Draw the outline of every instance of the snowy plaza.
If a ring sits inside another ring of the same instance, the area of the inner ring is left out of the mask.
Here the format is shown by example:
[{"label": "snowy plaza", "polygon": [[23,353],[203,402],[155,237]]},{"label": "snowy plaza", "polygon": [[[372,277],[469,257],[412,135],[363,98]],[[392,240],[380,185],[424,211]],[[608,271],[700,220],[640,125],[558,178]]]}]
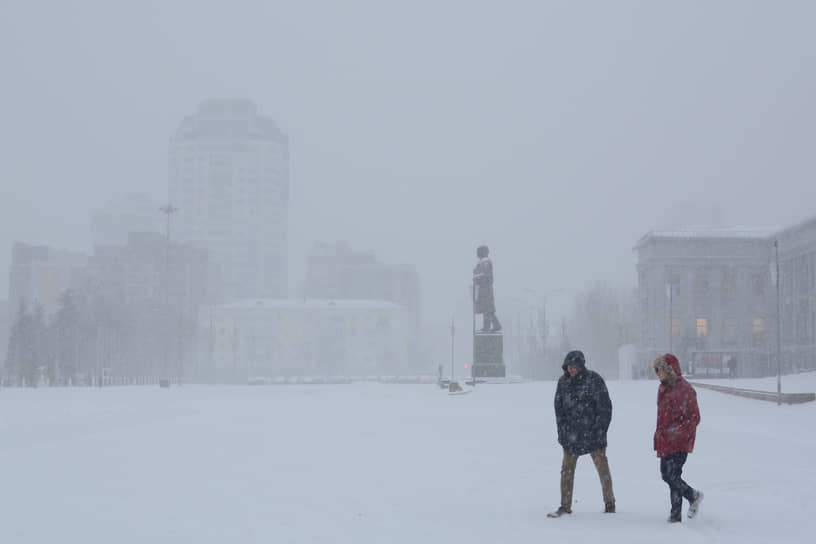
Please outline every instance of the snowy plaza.
[{"label": "snowy plaza", "polygon": [[[0,390],[0,462],[3,474],[0,502],[3,542],[16,543],[346,542],[351,543],[487,542],[726,543],[810,542],[816,530],[816,468],[814,464],[816,403],[783,406],[697,388],[702,417],[695,450],[685,467],[684,478],[707,495],[697,518],[675,525],[665,523],[670,501],[652,447],[657,383],[653,381],[608,381],[614,409],[608,452],[619,512],[605,515],[597,475],[588,455],[578,460],[573,515],[549,520],[545,513],[558,506],[561,451],[557,444],[552,404],[555,382],[480,385],[470,395],[452,396],[432,385],[361,383],[333,385],[151,387],[14,389]],[[816,374],[785,377],[783,391],[816,391]],[[775,391],[774,379],[719,381],[724,384]]]}]

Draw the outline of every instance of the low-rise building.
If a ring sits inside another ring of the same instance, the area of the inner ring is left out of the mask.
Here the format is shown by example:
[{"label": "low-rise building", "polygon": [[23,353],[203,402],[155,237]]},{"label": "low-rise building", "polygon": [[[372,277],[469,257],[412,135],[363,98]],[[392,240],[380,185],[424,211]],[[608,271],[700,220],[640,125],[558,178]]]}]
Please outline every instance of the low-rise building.
[{"label": "low-rise building", "polygon": [[[816,368],[816,217],[785,229],[729,228],[691,228],[673,231],[652,231],[643,236],[636,245],[640,320],[640,341],[634,377],[651,376],[650,362],[656,355],[670,351],[677,355],[686,372],[696,376],[758,377],[775,374],[777,370],[777,350],[781,351],[781,369],[785,372]],[[779,297],[776,282],[777,249],[779,269]],[[777,327],[781,334],[777,347]]]},{"label": "low-rise building", "polygon": [[777,233],[780,273],[780,302],[781,318],[780,325],[781,337],[782,367],[787,371],[795,371],[803,369],[816,369],[816,216],[801,223],[792,226]]},{"label": "low-rise building", "polygon": [[204,381],[242,381],[256,377],[305,376],[378,376],[407,374],[410,327],[410,314],[404,306],[385,301],[353,300],[248,299],[239,302],[202,308],[199,321],[199,366],[194,372]]}]

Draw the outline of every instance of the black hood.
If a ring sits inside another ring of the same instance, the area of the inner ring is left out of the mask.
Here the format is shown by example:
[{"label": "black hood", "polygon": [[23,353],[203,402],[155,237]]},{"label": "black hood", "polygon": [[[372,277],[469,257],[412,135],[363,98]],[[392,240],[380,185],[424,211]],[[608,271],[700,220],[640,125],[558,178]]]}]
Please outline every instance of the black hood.
[{"label": "black hood", "polygon": [[575,350],[569,352],[566,356],[562,365],[562,368],[565,374],[568,375],[567,368],[569,366],[573,366],[579,370],[579,372],[583,372],[585,369],[585,358],[583,352],[579,350]]}]

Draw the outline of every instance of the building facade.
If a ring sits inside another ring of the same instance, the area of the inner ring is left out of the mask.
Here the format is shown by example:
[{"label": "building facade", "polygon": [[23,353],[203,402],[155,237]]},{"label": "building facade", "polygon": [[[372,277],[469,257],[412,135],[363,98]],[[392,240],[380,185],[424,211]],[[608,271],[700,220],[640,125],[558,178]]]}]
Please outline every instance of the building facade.
[{"label": "building facade", "polygon": [[686,372],[696,375],[729,375],[733,367],[743,376],[757,376],[768,374],[769,325],[774,323],[771,311],[772,294],[769,264],[771,255],[767,232],[754,230],[718,229],[684,231],[653,231],[641,238],[636,247],[638,255],[638,289],[641,324],[641,373],[651,374],[650,362],[656,355],[670,351],[677,355]]},{"label": "building facade", "polygon": [[[748,228],[692,229],[681,231],[653,231],[642,237],[636,245],[640,323],[640,343],[633,377],[651,376],[650,362],[656,355],[670,351],[678,355],[685,372],[697,376],[713,376],[758,377],[776,374],[777,368],[777,325],[780,332],[781,369],[784,373],[816,368],[816,222],[815,218],[780,231]],[[779,298],[777,294],[776,274],[777,251],[778,242],[779,280]],[[777,301],[781,312],[777,314]]]},{"label": "building facade", "polygon": [[126,244],[106,246],[96,246],[93,255],[89,258],[87,275],[93,284],[98,286],[106,296],[129,306],[147,308],[162,308],[166,304],[176,309],[183,309],[196,319],[198,306],[208,303],[218,302],[218,270],[209,261],[207,251],[187,244],[172,243],[168,245],[164,235],[154,232],[130,232]]},{"label": "building facade", "polygon": [[207,250],[212,261],[220,265],[226,296],[235,299],[249,297],[283,297],[287,296],[289,171],[289,140],[271,119],[259,114],[255,104],[246,100],[208,100],[199,105],[197,114],[184,119],[171,140],[169,166],[169,200],[178,210],[172,217],[172,238]]},{"label": "building facade", "polygon": [[88,258],[84,253],[64,250],[59,250],[46,246],[38,246],[15,242],[12,248],[12,256],[9,274],[9,286],[8,303],[13,322],[22,302],[31,310],[40,305],[46,314],[51,314],[58,308],[59,298],[65,290],[82,286],[86,280],[86,269]]},{"label": "building facade", "polygon": [[114,371],[129,375],[169,375],[181,377],[197,360],[197,327],[199,310],[203,305],[218,302],[218,269],[210,263],[206,251],[187,244],[172,243],[168,245],[165,236],[152,232],[131,232],[125,245],[97,246],[88,264],[87,276],[93,289],[126,313],[128,331],[118,352],[118,364],[110,364]]},{"label": "building facade", "polygon": [[781,337],[782,365],[785,370],[793,372],[804,369],[816,369],[816,217],[815,217],[777,233],[780,271],[780,308],[781,319],[780,323]]},{"label": "building facade", "polygon": [[271,378],[297,376],[393,376],[407,373],[409,338],[409,316],[406,307],[385,301],[359,300],[324,300],[248,299],[240,302],[203,308],[200,314],[199,366],[195,371],[203,381],[240,381],[260,377]]},{"label": "building facade", "polygon": [[307,299],[348,300],[378,300],[387,301],[404,306],[408,311],[410,334],[409,356],[416,368],[422,367],[421,308],[421,292],[419,276],[414,266],[407,264],[388,264],[380,262],[371,251],[354,251],[346,242],[338,241],[333,244],[318,242],[314,244],[307,258],[307,267],[306,278],[300,288],[301,297]]},{"label": "building facade", "polygon": [[[0,300],[0,361],[7,349],[9,338],[12,321],[12,317],[9,305],[7,300]],[[2,370],[0,370],[0,375],[2,375]]]},{"label": "building facade", "polygon": [[414,266],[406,264],[388,264],[380,262],[371,251],[353,251],[347,243],[339,241],[334,244],[315,243],[307,258],[307,277],[300,290],[300,294],[302,298],[384,300],[404,305],[419,319],[421,307],[421,298],[419,276]]}]

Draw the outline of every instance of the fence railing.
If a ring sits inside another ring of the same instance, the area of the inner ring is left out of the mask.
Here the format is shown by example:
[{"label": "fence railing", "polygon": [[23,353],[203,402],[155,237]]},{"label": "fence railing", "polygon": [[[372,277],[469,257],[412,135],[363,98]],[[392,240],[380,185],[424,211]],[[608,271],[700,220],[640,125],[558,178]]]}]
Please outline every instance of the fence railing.
[{"label": "fence railing", "polygon": [[[779,398],[776,392],[763,391],[737,388],[696,382],[690,382],[693,386],[712,390],[728,394],[759,400],[771,401],[776,402]],[[816,393],[781,393],[781,402],[788,404],[796,404],[808,402],[816,400]]]}]

